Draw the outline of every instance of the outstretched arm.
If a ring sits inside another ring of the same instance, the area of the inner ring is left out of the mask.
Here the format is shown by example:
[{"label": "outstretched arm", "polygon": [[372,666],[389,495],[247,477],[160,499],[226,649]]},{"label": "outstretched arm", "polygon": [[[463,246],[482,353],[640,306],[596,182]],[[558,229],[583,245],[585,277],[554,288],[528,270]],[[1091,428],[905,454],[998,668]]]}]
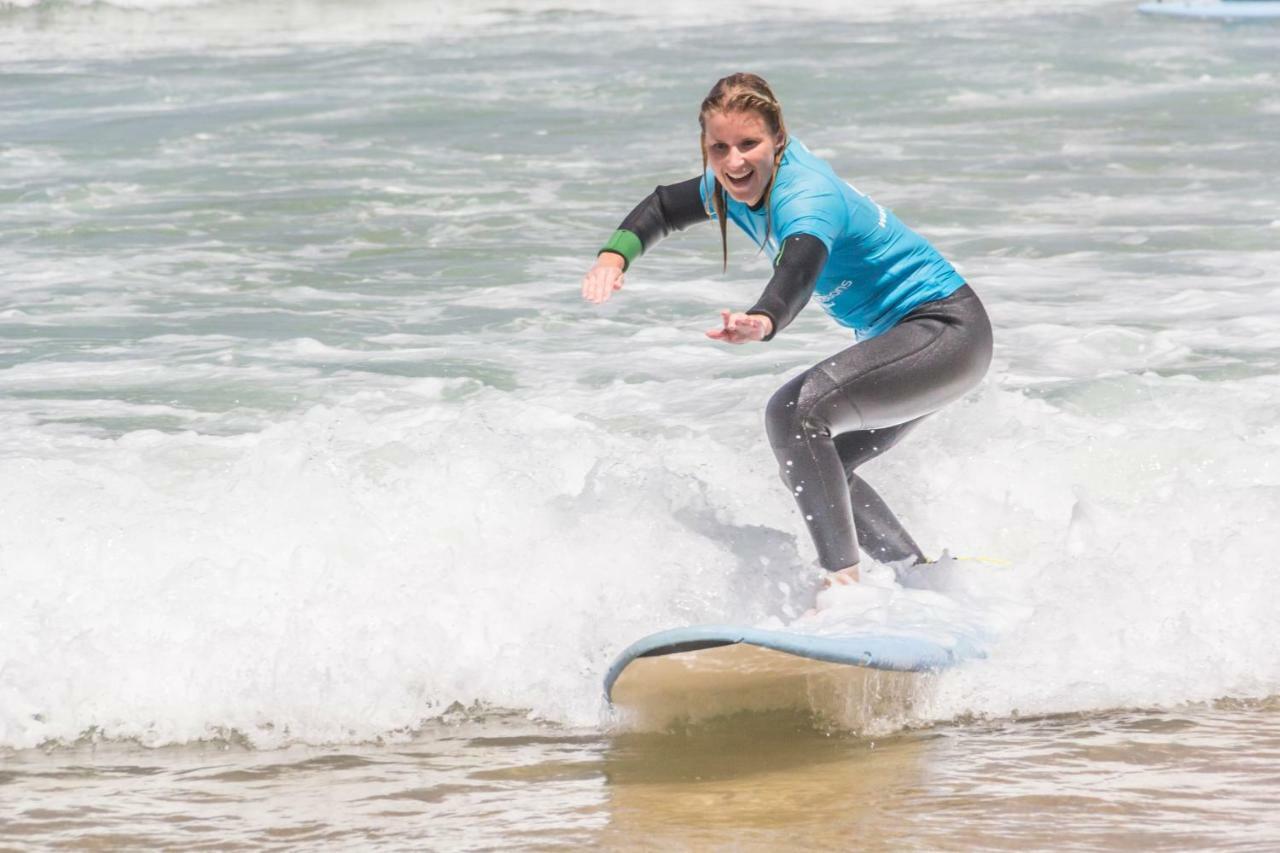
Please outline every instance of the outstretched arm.
[{"label": "outstretched arm", "polygon": [[583,279],[582,296],[589,301],[601,304],[623,285],[623,274],[634,260],[670,233],[709,218],[702,203],[699,188],[700,176],[680,183],[658,187],[631,211],[598,254],[596,264]]},{"label": "outstretched arm", "polygon": [[708,331],[707,337],[732,343],[772,339],[775,334],[791,322],[809,300],[828,257],[827,249],[820,239],[806,233],[802,233],[786,238],[775,261],[774,274],[755,305],[742,314],[722,309],[722,326]]}]

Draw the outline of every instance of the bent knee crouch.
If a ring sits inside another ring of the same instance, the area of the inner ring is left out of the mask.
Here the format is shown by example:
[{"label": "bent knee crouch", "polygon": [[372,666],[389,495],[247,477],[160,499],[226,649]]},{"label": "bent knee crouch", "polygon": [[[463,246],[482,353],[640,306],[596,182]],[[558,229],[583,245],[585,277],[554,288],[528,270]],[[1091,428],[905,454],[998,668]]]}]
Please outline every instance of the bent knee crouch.
[{"label": "bent knee crouch", "polygon": [[788,442],[790,436],[797,432],[799,422],[796,390],[799,383],[794,378],[777,390],[770,399],[765,409],[765,426],[771,445],[775,447]]},{"label": "bent knee crouch", "polygon": [[840,398],[839,392],[833,380],[820,370],[811,369],[788,381],[773,394],[766,408],[766,428],[771,445],[775,448],[792,444],[814,434],[826,436],[831,435],[833,431],[831,404],[832,394]]}]

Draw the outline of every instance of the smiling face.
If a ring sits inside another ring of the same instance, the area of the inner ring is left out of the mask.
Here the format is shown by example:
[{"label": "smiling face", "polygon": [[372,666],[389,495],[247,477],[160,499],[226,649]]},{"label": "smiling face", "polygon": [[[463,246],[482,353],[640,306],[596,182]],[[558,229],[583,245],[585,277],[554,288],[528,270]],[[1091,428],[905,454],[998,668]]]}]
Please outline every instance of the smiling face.
[{"label": "smiling face", "polygon": [[761,200],[773,176],[776,155],[784,141],[779,134],[771,133],[762,116],[753,111],[716,112],[706,114],[703,137],[708,163],[721,184],[733,199],[753,206]]}]

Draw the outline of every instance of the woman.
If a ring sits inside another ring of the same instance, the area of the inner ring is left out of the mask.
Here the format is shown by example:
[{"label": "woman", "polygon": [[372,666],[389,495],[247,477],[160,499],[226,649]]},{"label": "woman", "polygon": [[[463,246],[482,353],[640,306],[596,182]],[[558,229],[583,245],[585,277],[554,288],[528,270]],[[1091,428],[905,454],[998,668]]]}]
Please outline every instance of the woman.
[{"label": "woman", "polygon": [[756,304],[742,313],[723,309],[720,326],[707,332],[711,339],[736,344],[773,339],[813,296],[837,322],[855,331],[856,343],[785,383],[768,402],[766,429],[783,477],[799,505],[830,583],[857,582],[860,545],[879,560],[925,562],[924,554],[879,496],[855,471],[858,467],[892,447],[928,415],[975,387],[992,359],[992,331],[981,302],[953,267],[928,243],[888,211],[836,176],[828,165],[787,134],[780,106],[766,82],[754,74],[733,74],[718,81],[703,102],[699,114],[704,174],[681,183],[658,187],[623,220],[582,282],[582,294],[589,302],[602,303],[623,285],[623,274],[635,259],[669,233],[709,219],[719,220],[724,262],[727,267],[726,226],[730,218],[774,257],[774,273]]}]

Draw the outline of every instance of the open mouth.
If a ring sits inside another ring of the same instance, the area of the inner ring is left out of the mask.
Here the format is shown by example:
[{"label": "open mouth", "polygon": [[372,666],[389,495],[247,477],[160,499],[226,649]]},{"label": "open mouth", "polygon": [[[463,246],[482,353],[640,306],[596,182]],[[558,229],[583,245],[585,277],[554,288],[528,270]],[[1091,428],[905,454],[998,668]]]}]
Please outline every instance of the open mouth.
[{"label": "open mouth", "polygon": [[731,189],[744,190],[749,186],[754,175],[754,169],[749,169],[737,175],[726,172],[725,175],[726,182]]}]

